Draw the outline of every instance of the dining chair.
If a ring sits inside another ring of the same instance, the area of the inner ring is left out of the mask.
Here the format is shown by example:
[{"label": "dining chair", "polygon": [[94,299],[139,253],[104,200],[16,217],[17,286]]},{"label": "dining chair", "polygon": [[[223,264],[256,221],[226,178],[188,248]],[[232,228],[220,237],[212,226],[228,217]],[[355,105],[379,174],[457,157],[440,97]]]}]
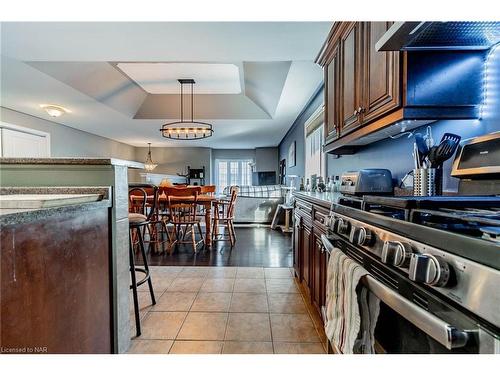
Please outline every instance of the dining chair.
[{"label": "dining chair", "polygon": [[[136,336],[140,336],[141,332],[139,306],[137,290],[139,286],[147,282],[148,284],[152,305],[156,305],[156,301],[153,288],[150,271],[146,254],[143,235],[146,227],[150,225],[152,219],[155,211],[155,206],[157,191],[156,187],[147,186],[141,187],[131,187],[129,190],[129,212],[128,216],[129,222],[129,262],[131,278],[131,282],[130,289],[132,289],[136,327]],[[137,266],[135,261],[134,240],[134,235],[137,236],[137,241],[143,262],[143,266]],[[152,188],[154,197],[153,203],[150,202],[146,188]],[[141,280],[137,280],[137,273],[141,273],[145,275]]]},{"label": "dining chair", "polygon": [[[167,204],[169,215],[169,222],[174,226],[171,234],[170,253],[172,253],[174,244],[190,243],[193,247],[193,251],[197,253],[197,246],[204,241],[203,234],[201,227],[201,219],[197,216],[198,198],[200,191],[200,187],[189,187],[179,188],[176,187],[172,188],[165,188],[164,191],[167,197]],[[196,240],[195,227],[200,237],[199,241]],[[184,240],[189,233],[191,237],[191,241]]]},{"label": "dining chair", "polygon": [[[231,247],[233,247],[236,241],[236,235],[234,225],[234,212],[239,189],[236,187],[231,187],[231,195],[229,200],[218,200],[214,202],[215,210],[215,214],[213,219],[212,241],[230,241]],[[225,228],[224,234],[219,234],[218,227],[221,226]]]}]

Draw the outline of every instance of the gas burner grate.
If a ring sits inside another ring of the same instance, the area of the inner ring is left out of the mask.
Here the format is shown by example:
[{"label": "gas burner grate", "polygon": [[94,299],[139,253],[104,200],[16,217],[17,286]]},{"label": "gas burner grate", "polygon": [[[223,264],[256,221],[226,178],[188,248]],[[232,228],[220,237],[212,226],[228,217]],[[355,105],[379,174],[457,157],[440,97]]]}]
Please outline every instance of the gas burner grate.
[{"label": "gas burner grate", "polygon": [[496,209],[481,209],[465,208],[460,210],[454,209],[442,209],[438,210],[416,209],[412,210],[410,220],[414,223],[427,226],[438,229],[444,230],[474,237],[482,238],[498,242],[496,236],[485,234],[485,227],[489,228],[489,233],[496,231],[500,231],[500,210]]}]

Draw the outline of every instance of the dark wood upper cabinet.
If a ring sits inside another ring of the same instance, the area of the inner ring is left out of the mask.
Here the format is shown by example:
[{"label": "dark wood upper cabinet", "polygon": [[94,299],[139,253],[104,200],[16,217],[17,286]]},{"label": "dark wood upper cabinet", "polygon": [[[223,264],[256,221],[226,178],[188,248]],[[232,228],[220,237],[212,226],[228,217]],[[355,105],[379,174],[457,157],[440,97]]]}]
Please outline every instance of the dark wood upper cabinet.
[{"label": "dark wood upper cabinet", "polygon": [[361,72],[360,67],[363,55],[361,40],[362,23],[356,22],[351,22],[346,24],[340,38],[341,79],[340,86],[340,103],[341,133],[348,132],[356,128],[360,125],[359,109],[361,105],[361,90],[360,86],[361,80]]},{"label": "dark wood upper cabinet", "polygon": [[339,136],[339,113],[338,109],[339,103],[339,85],[340,81],[339,77],[340,69],[339,44],[337,43],[332,50],[329,63],[325,66],[325,98],[324,102],[326,103],[325,110],[326,127],[325,128],[325,139],[333,139]]},{"label": "dark wood upper cabinet", "polygon": [[369,123],[386,115],[401,106],[401,97],[400,90],[401,80],[399,72],[401,54],[397,52],[377,52],[374,45],[393,23],[389,22],[336,22],[333,27],[324,46],[317,59],[318,63],[324,67],[325,83],[325,120],[326,124],[325,145],[342,140],[344,136],[357,132]]},{"label": "dark wood upper cabinet", "polygon": [[399,52],[388,52],[376,51],[375,44],[390,27],[393,22],[363,22],[364,57],[363,66],[363,102],[361,112],[363,122],[371,121],[400,106],[400,82],[399,65],[400,56]]}]

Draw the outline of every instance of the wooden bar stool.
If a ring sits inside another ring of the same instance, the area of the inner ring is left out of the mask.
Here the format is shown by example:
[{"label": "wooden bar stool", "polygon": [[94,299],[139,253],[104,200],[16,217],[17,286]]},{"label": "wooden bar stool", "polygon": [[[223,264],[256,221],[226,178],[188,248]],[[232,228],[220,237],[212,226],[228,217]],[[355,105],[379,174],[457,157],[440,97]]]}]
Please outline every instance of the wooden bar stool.
[{"label": "wooden bar stool", "polygon": [[[133,295],[134,309],[136,325],[136,336],[140,336],[141,332],[139,308],[137,288],[144,283],[148,283],[152,304],[155,306],[156,302],[149,268],[144,243],[143,234],[147,226],[151,223],[151,219],[154,214],[155,210],[154,206],[157,199],[157,190],[154,186],[154,198],[152,206],[148,206],[148,195],[145,189],[141,187],[132,187],[129,191],[129,198],[131,203],[130,208],[133,212],[129,212],[129,257],[131,277],[131,282],[130,289],[132,289]],[[143,266],[136,266],[135,261],[134,242],[133,238],[134,234],[137,236],[139,248],[143,261]],[[136,271],[145,275],[141,280],[137,280]],[[137,199],[137,196],[142,197],[142,199]]]}]

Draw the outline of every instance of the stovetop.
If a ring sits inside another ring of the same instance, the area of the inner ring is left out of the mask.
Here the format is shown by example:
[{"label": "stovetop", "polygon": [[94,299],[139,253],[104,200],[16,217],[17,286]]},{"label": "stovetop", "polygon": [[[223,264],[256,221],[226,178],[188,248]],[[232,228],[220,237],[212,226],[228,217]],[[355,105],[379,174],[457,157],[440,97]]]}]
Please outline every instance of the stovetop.
[{"label": "stovetop", "polygon": [[404,197],[384,196],[365,196],[361,197],[343,196],[339,199],[339,204],[391,218],[468,236],[480,238],[497,243],[500,241],[500,196],[450,196],[418,197],[408,196]]}]

